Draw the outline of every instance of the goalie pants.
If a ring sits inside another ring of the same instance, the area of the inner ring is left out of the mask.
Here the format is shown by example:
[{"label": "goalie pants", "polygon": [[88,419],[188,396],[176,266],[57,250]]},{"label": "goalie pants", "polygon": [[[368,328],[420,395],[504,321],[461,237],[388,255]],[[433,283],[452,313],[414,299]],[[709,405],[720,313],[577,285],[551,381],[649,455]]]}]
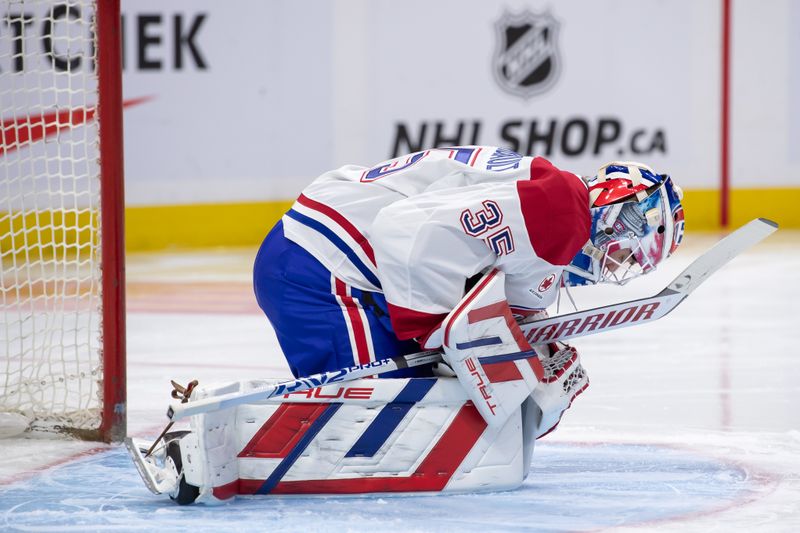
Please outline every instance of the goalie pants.
[{"label": "goalie pants", "polygon": [[[306,376],[370,362],[375,360],[419,351],[419,347],[414,341],[399,341],[392,330],[385,299],[382,293],[365,291],[346,285],[303,248],[285,237],[280,220],[262,243],[254,263],[254,289],[258,303],[271,323],[294,377]],[[419,367],[384,374],[380,377],[419,377],[432,375],[428,367]]]}]

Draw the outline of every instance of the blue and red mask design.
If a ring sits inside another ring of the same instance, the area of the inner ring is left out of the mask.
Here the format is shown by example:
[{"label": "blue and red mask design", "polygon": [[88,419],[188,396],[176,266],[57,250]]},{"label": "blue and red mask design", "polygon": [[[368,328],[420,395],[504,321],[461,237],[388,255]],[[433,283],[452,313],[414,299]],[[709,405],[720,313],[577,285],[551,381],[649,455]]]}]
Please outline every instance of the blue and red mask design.
[{"label": "blue and red mask design", "polygon": [[613,162],[601,168],[597,176],[588,181],[592,219],[591,240],[566,268],[568,273],[564,281],[569,285],[582,285],[603,282],[621,284],[653,270],[679,247],[684,231],[684,213],[681,203],[682,193],[669,176],[656,173],[643,164],[627,162]]}]

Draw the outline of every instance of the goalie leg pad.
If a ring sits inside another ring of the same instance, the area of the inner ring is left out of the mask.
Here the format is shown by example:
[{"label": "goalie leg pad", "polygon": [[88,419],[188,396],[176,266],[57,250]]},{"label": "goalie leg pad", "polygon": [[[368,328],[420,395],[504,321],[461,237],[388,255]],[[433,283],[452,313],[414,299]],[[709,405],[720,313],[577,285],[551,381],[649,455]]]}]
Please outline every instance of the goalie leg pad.
[{"label": "goalie leg pad", "polygon": [[455,378],[418,378],[414,379],[362,380],[287,395],[282,403],[241,406],[237,417],[251,428],[243,431],[237,492],[255,494],[294,494],[500,490],[518,487],[529,465],[524,464],[522,418],[520,408],[510,416],[506,424],[497,428],[488,427]]},{"label": "goalie leg pad", "polygon": [[[186,482],[199,488],[198,502],[216,502],[241,494],[336,494],[392,492],[461,492],[506,490],[518,487],[529,469],[533,443],[532,418],[535,408],[524,411],[518,406],[501,427],[489,427],[477,411],[456,378],[414,378],[410,379],[358,380],[290,394],[255,404],[244,404],[227,410],[193,417],[193,433],[181,439],[181,454]],[[266,383],[244,382],[224,388],[225,393],[236,387],[241,390]]]}]

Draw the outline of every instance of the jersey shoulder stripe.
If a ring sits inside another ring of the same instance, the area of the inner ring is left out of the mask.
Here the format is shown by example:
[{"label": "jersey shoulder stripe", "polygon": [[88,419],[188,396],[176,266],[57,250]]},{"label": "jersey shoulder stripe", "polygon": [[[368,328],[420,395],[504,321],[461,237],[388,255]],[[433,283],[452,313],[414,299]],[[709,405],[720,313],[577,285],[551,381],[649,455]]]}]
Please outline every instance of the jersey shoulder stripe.
[{"label": "jersey shoulder stripe", "polygon": [[294,209],[291,209],[285,214],[290,218],[311,229],[323,235],[332,244],[341,251],[362,275],[367,280],[377,288],[381,287],[380,281],[372,268],[365,263],[351,247],[330,228],[321,222]]},{"label": "jersey shoulder stripe", "polygon": [[351,223],[342,215],[332,208],[320,202],[311,199],[302,194],[297,199],[298,203],[308,208],[319,212],[325,215],[347,232],[362,249],[373,265],[375,265],[375,258],[373,249],[365,236]]}]

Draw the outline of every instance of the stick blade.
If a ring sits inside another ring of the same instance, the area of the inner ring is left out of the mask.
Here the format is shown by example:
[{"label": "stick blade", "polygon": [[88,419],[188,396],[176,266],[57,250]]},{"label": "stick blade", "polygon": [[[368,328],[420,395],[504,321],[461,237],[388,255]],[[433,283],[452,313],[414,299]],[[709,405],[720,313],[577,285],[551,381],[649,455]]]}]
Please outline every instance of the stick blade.
[{"label": "stick blade", "polygon": [[671,282],[667,288],[687,295],[693,291],[711,275],[745,250],[756,244],[775,232],[778,228],[778,224],[773,221],[763,218],[759,218],[751,221],[730,234],[715,244],[711,249],[696,260]]},{"label": "stick blade", "polygon": [[124,440],[127,450],[139,474],[145,485],[152,493],[157,495],[162,493],[157,479],[143,454],[150,446],[150,443],[146,443],[139,439],[129,437]]}]

